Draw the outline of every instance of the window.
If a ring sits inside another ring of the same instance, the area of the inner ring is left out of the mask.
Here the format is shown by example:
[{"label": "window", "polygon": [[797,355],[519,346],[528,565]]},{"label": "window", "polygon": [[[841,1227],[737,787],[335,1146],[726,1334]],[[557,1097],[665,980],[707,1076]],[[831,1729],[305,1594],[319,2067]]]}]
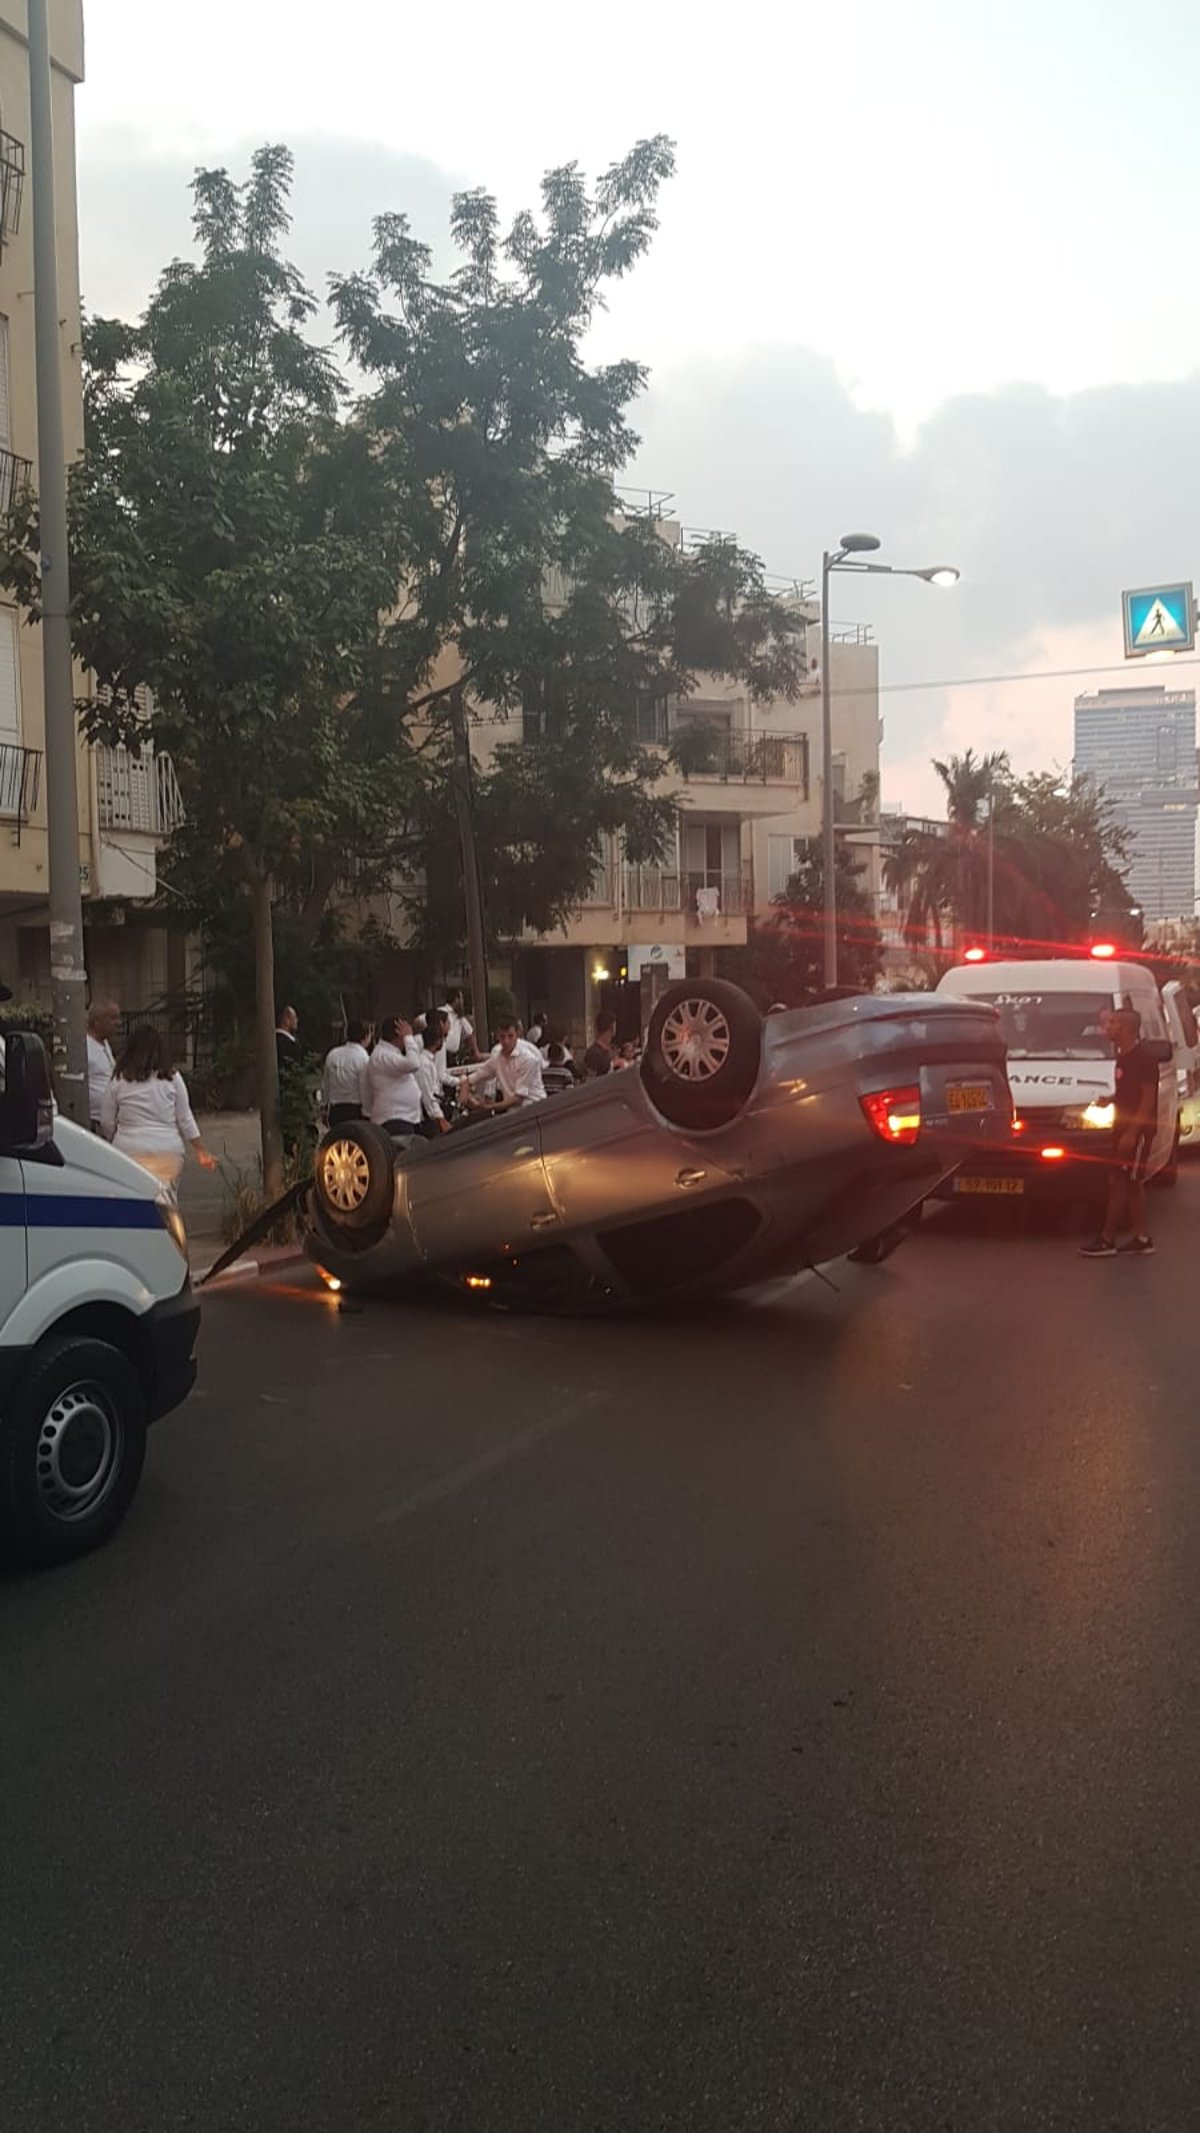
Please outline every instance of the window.
[{"label": "window", "polygon": [[636,727],[638,741],[651,744],[665,742],[668,736],[668,703],[666,695],[653,695],[645,691],[638,693],[636,712]]},{"label": "window", "polygon": [[0,606],[0,744],[18,744],[21,736],[21,715],[18,652],[17,617],[13,608]]},{"label": "window", "polygon": [[796,868],[796,849],[798,840],[789,835],[768,833],[768,896],[771,900],[785,892],[788,882]]},{"label": "window", "polygon": [[9,337],[9,319],[0,314],[0,449],[11,449]]}]

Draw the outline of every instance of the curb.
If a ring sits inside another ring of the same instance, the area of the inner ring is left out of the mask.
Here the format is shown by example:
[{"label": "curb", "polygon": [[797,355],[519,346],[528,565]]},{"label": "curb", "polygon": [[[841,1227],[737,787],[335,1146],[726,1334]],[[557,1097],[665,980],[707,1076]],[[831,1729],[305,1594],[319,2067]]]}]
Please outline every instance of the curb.
[{"label": "curb", "polygon": [[288,1267],[309,1264],[306,1254],[298,1248],[280,1247],[235,1261],[210,1281],[207,1269],[192,1272],[193,1285],[198,1288],[215,1290],[227,1285],[241,1284],[271,1275]]}]

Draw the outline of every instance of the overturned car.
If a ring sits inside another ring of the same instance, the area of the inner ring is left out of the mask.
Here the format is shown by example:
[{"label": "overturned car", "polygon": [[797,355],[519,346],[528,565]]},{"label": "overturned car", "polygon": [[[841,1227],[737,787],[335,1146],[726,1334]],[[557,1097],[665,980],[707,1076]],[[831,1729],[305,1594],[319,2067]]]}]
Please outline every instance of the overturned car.
[{"label": "overturned car", "polygon": [[317,1151],[304,1240],[309,1257],[348,1290],[449,1282],[496,1303],[545,1309],[621,1308],[649,1299],[696,1297],[732,1290],[836,1258],[896,1223],[969,1156],[1009,1142],[1013,1112],[998,1017],[989,1008],[936,996],[858,996],[763,1018],[740,988],[720,981],[689,981],[664,992],[653,1015],[640,1065],[437,1139],[396,1148],[381,1129],[357,1120],[329,1132]]}]

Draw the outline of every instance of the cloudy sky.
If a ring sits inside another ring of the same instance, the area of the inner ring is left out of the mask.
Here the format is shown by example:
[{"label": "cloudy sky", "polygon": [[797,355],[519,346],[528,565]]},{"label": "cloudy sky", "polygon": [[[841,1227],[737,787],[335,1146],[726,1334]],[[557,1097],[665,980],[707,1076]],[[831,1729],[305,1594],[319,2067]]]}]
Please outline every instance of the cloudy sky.
[{"label": "cloudy sky", "polygon": [[286,139],[299,158],[293,252],[312,282],[366,260],[371,216],[398,207],[437,245],[453,191],[484,183],[511,209],[531,199],[544,166],[573,158],[595,171],[646,132],[669,132],[680,156],[651,256],[619,291],[596,336],[597,354],[633,354],[653,367],[634,481],[671,493],[686,524],[735,530],[780,575],[813,577],[823,548],[848,529],[875,531],[896,563],[957,562],[964,582],[950,594],[910,582],[837,585],[834,621],[871,622],[881,645],[887,796],[918,808],[933,801],[932,753],[1005,745],[1020,768],[1068,760],[1074,691],[1121,682],[1120,588],[1200,574],[1200,279],[1196,273],[1194,116],[1200,105],[1200,10],[1193,0],[1010,0],[844,0],[843,6],[746,0],[731,12],[612,0],[602,10],[528,0],[419,9],[366,0],[339,9],[302,0],[86,0],[89,76],[79,100],[84,296],[93,312],[136,312],[162,262],[188,245],[187,181],[198,161],[240,166],[258,140]]}]

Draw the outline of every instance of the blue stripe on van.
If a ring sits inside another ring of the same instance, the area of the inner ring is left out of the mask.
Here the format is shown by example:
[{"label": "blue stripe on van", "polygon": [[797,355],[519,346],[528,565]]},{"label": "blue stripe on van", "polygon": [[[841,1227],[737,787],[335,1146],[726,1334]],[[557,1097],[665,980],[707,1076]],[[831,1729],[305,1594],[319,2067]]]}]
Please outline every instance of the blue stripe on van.
[{"label": "blue stripe on van", "polygon": [[161,1222],[156,1203],[149,1200],[73,1194],[0,1193],[0,1227],[120,1229],[158,1230]]}]

